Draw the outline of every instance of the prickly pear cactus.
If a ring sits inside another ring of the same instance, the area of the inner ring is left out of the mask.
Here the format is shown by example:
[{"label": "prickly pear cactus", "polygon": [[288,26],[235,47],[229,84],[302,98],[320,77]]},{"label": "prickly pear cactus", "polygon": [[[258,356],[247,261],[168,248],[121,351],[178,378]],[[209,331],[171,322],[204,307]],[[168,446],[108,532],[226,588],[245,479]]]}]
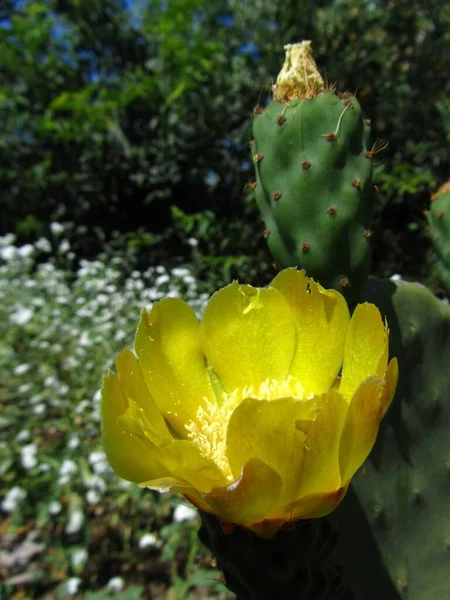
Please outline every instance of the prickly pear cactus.
[{"label": "prickly pear cactus", "polygon": [[370,150],[368,146],[370,127],[364,119],[357,99],[351,94],[337,95],[333,90],[325,87],[311,54],[310,41],[286,46],[286,61],[274,87],[273,101],[265,108],[258,106],[254,109],[252,152],[257,181],[249,184],[254,193],[266,227],[264,234],[275,260],[280,267],[298,266],[326,287],[333,287],[345,295],[349,301],[357,299],[360,287],[369,274],[371,254],[369,237],[374,201],[372,177],[374,149]]},{"label": "prickly pear cactus", "polygon": [[369,459],[354,480],[353,489],[330,517],[339,527],[340,533],[335,560],[344,565],[344,572],[358,600],[443,600],[450,597],[450,305],[438,299],[425,287],[415,283],[369,280],[363,289],[363,299],[375,303],[386,317],[390,328],[391,354],[398,357],[400,378],[394,401],[384,421],[376,444]]},{"label": "prickly pear cactus", "polygon": [[439,190],[432,196],[430,210],[428,216],[430,231],[434,247],[436,259],[436,265],[441,281],[449,296],[450,296],[450,179],[438,189]]}]

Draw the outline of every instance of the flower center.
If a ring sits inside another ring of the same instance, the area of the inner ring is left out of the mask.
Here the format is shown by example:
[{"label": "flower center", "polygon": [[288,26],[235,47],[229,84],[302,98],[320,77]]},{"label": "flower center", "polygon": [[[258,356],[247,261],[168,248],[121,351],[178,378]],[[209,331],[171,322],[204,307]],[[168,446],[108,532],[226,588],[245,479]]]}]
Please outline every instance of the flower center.
[{"label": "flower center", "polygon": [[282,381],[267,379],[262,383],[257,391],[253,386],[247,386],[241,389],[234,390],[231,394],[223,393],[221,403],[205,401],[204,405],[199,407],[196,414],[196,420],[187,424],[186,428],[188,432],[187,437],[197,445],[202,455],[211,460],[220,468],[229,482],[234,480],[227,456],[227,431],[230,418],[237,406],[246,398],[252,398],[258,400],[272,400],[289,397],[299,400],[304,400],[304,391],[302,385],[289,375],[288,378]]}]

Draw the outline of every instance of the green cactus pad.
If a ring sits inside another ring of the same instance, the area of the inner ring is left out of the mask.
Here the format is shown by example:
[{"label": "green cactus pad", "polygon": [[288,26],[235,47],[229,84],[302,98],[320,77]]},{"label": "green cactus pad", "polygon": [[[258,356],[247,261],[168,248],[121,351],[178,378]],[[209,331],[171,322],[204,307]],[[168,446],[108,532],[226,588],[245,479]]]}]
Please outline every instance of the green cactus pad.
[{"label": "green cactus pad", "polygon": [[440,279],[449,296],[450,296],[450,181],[447,181],[432,198],[428,219],[430,228],[430,232],[434,247],[436,259],[436,265]]},{"label": "green cactus pad", "polygon": [[255,197],[266,226],[265,235],[274,258],[280,267],[296,266],[306,269],[307,273],[326,287],[332,287],[344,293],[348,300],[356,300],[361,286],[368,276],[371,256],[369,236],[374,202],[372,179],[373,153],[368,150],[369,125],[363,119],[360,106],[356,98],[347,94],[340,97],[330,91],[311,98],[295,99],[287,103],[273,101],[264,109],[256,109],[253,125],[252,155],[256,173]]},{"label": "green cactus pad", "polygon": [[395,398],[383,422],[377,442],[369,458],[354,480],[353,490],[331,516],[340,533],[335,559],[344,565],[344,572],[359,600],[442,600],[450,598],[450,305],[438,299],[425,287],[415,283],[369,280],[364,287],[362,299],[376,304],[387,319],[390,328],[391,356],[398,356],[400,379]]}]

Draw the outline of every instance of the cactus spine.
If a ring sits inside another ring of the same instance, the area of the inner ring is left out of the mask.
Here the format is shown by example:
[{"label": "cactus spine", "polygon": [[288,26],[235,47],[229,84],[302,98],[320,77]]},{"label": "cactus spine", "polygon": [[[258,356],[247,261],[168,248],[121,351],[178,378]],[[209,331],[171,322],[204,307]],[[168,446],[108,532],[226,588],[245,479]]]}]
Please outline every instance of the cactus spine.
[{"label": "cactus spine", "polygon": [[351,94],[338,95],[324,84],[311,55],[311,42],[286,46],[286,60],[274,87],[273,101],[265,108],[257,106],[254,112],[252,154],[256,175],[255,197],[265,223],[265,236],[272,254],[280,267],[299,266],[323,285],[337,289],[350,300],[356,300],[361,286],[369,274],[371,254],[369,239],[374,200],[372,180],[372,166],[373,151],[368,149],[369,125],[364,121],[358,100]]}]

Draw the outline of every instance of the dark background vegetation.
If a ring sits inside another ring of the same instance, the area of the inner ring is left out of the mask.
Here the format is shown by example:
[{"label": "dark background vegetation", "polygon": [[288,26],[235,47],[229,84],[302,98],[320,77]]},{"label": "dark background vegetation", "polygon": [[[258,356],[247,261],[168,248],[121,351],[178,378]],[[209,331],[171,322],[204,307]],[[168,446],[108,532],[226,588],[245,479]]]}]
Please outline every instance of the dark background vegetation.
[{"label": "dark background vegetation", "polygon": [[1,233],[16,232],[24,242],[46,232],[51,219],[75,223],[72,243],[79,255],[93,255],[119,230],[128,244],[143,247],[143,260],[153,263],[184,256],[187,236],[199,238],[203,267],[247,274],[254,280],[270,260],[261,237],[262,224],[244,185],[252,176],[249,161],[250,118],[253,105],[270,97],[270,87],[283,63],[283,44],[311,38],[319,69],[342,90],[356,91],[368,118],[372,120],[374,137],[390,141],[387,150],[378,157],[377,182],[381,188],[374,227],[375,273],[385,275],[397,272],[426,280],[428,247],[423,216],[431,191],[447,178],[450,108],[449,56],[450,6],[446,0],[286,0],[277,3],[272,0],[70,0],[3,0],[0,10],[0,186]]}]

